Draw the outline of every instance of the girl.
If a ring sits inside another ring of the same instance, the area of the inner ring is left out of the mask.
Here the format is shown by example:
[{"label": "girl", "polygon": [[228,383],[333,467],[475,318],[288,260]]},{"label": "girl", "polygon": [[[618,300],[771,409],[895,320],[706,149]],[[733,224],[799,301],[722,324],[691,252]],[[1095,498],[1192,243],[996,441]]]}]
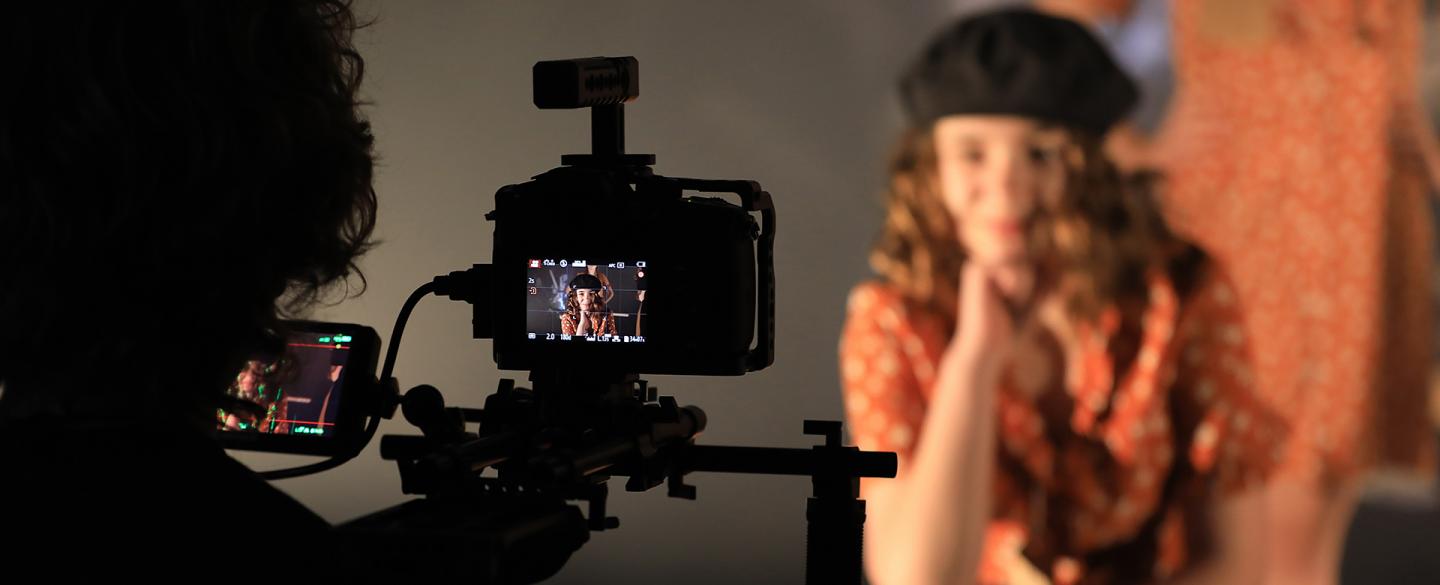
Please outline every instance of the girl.
[{"label": "girl", "polygon": [[1101,150],[1100,139],[1136,100],[1134,86],[1084,28],[1070,21],[1013,8],[969,17],[941,34],[906,72],[900,90],[911,123],[893,159],[886,222],[871,259],[882,280],[854,289],[840,350],[847,414],[859,447],[900,454],[898,478],[867,481],[863,487],[869,506],[866,564],[872,583],[1128,583],[1180,577],[1238,584],[1256,575],[1263,547],[1248,523],[1262,511],[1254,488],[1270,465],[1283,429],[1252,397],[1248,350],[1233,289],[1197,249],[1171,235],[1136,186],[1125,184]]}]

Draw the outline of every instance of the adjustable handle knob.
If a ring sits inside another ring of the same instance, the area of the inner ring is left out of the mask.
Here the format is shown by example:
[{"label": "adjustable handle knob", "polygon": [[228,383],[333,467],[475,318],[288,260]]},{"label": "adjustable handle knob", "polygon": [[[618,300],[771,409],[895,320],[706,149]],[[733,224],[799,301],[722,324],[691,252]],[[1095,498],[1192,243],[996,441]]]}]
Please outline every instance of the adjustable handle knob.
[{"label": "adjustable handle knob", "polygon": [[809,435],[821,436],[825,437],[825,447],[838,447],[843,446],[841,442],[843,427],[842,423],[837,421],[804,420],[804,434]]}]

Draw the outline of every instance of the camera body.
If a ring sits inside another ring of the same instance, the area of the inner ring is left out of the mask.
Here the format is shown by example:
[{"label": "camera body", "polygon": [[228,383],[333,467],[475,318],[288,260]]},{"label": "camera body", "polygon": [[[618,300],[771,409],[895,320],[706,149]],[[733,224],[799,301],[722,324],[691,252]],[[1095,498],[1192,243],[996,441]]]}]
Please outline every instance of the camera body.
[{"label": "camera body", "polygon": [[[501,188],[495,195],[493,263],[479,302],[474,302],[474,337],[494,339],[494,356],[499,368],[506,369],[707,375],[738,375],[764,368],[773,363],[774,281],[773,254],[775,216],[770,196],[756,182],[673,178],[653,174],[654,155],[624,154],[623,104],[639,95],[638,63],[631,57],[538,62],[534,68],[534,105],[547,109],[590,107],[593,154],[562,156],[562,165],[524,183]],[[739,204],[709,195],[732,194]]]},{"label": "camera body", "polygon": [[[493,331],[477,331],[477,337],[494,337],[494,357],[499,368],[523,370],[579,367],[637,373],[737,375],[768,366],[773,360],[773,216],[768,197],[754,182],[680,179],[652,175],[646,167],[575,166],[556,168],[526,183],[502,188],[496,195],[493,259],[493,307],[475,306],[477,325],[488,320],[478,312],[493,311]],[[598,304],[582,319],[581,289],[598,281]],[[687,190],[738,195],[739,206],[717,197],[686,195]],[[772,216],[768,233],[751,213],[757,210]]]},{"label": "camera body", "polygon": [[286,345],[282,353],[251,356],[227,390],[233,407],[219,409],[216,414],[219,439],[224,448],[315,455],[335,455],[348,452],[365,439],[363,432],[365,418],[373,411],[376,391],[375,375],[379,352],[379,337],[372,328],[353,324],[306,321],[284,321]]}]

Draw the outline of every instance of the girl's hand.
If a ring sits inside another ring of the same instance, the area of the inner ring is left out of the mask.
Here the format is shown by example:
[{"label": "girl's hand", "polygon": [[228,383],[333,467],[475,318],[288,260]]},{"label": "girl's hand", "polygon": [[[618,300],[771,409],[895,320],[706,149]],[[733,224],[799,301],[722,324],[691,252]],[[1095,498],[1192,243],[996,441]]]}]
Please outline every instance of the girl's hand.
[{"label": "girl's hand", "polygon": [[[1016,285],[1015,281],[1024,281],[1034,276],[1029,274],[1005,273],[970,262],[965,264],[960,279],[956,332],[951,348],[983,374],[996,374],[1011,357],[1019,325],[1028,318],[1031,293],[1028,282]],[[1002,291],[1001,282],[1006,282],[1013,295],[1008,296]],[[1005,269],[1009,271],[1019,271],[1023,269]]]},{"label": "girl's hand", "polygon": [[1018,550],[1012,554],[1008,554],[1002,562],[1007,578],[1007,584],[1012,585],[1052,585],[1052,581],[1026,558]]}]

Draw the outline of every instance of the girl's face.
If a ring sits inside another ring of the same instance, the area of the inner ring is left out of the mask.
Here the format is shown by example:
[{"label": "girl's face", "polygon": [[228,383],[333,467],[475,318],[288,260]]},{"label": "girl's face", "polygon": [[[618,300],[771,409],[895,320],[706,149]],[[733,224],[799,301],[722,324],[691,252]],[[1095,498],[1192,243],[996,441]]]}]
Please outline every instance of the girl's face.
[{"label": "girl's face", "polygon": [[237,389],[244,395],[253,394],[259,381],[259,376],[256,370],[256,362],[250,361],[242,371],[237,378]]},{"label": "girl's face", "polygon": [[582,309],[586,311],[591,311],[598,310],[599,290],[580,288],[575,291],[577,304]]},{"label": "girl's face", "polygon": [[1024,117],[992,115],[951,115],[934,123],[937,189],[957,229],[959,241],[969,260],[992,266],[1015,264],[1030,260],[1026,236],[1027,228],[1039,206],[1056,203],[1064,192],[1066,173],[1060,154],[1068,139],[1064,131]]}]

